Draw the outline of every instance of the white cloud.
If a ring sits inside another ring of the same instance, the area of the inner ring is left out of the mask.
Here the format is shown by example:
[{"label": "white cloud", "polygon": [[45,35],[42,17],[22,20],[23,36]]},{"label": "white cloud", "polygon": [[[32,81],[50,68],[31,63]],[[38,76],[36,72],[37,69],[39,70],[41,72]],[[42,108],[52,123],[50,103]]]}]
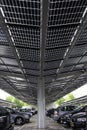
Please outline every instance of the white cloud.
[{"label": "white cloud", "polygon": [[77,98],[87,95],[87,84],[86,84],[81,87],[72,92],[73,95]]},{"label": "white cloud", "polygon": [[4,99],[5,100],[7,96],[9,96],[11,95],[6,92],[0,89],[0,99]]}]

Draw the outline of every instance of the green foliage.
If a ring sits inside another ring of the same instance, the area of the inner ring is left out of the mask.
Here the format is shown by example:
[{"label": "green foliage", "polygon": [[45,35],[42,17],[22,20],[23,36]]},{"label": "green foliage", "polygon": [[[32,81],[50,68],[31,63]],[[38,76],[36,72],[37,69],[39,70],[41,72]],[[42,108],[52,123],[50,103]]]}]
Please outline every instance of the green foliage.
[{"label": "green foliage", "polygon": [[75,99],[75,97],[72,93],[68,93],[70,94],[67,94],[65,98],[64,97],[59,99],[54,103],[58,106],[59,106],[65,102]]},{"label": "green foliage", "polygon": [[65,99],[63,98],[61,98],[57,100],[56,103],[56,104],[61,105],[63,102],[64,104]]},{"label": "green foliage", "polygon": [[70,93],[66,96],[66,101],[69,101],[75,99],[74,95]]},{"label": "green foliage", "polygon": [[14,102],[14,97],[13,96],[9,96],[5,99],[10,102]]},{"label": "green foliage", "polygon": [[12,96],[9,96],[5,99],[8,101],[16,104],[16,106],[14,107],[21,108],[23,107],[21,106],[29,106],[29,104],[25,103],[18,99]]}]

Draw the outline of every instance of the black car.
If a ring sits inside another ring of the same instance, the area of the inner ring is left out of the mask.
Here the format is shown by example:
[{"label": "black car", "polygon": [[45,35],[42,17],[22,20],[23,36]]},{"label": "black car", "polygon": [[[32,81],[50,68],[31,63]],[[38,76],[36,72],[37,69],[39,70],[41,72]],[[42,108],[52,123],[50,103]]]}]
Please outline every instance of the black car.
[{"label": "black car", "polygon": [[75,108],[76,110],[76,106],[72,105],[68,105],[64,106],[61,106],[57,108],[56,109],[56,115],[54,112],[54,120],[57,120],[55,121],[60,122],[60,119],[62,115],[70,112],[74,110]]},{"label": "black car", "polygon": [[87,116],[85,112],[82,112],[75,114],[71,117],[70,126],[74,129],[76,130],[76,128],[82,128],[86,129],[86,119],[87,121],[86,116]]},{"label": "black car", "polygon": [[13,124],[15,122],[12,122],[11,116],[9,112],[4,108],[0,106],[0,130],[13,130],[14,129]]},{"label": "black car", "polygon": [[46,111],[46,116],[51,117],[54,115],[55,108],[51,108]]},{"label": "black car", "polygon": [[62,120],[60,122],[68,126],[70,126],[70,122],[71,118],[73,115],[81,112],[85,112],[86,108],[87,110],[87,105],[83,106],[82,106],[78,108],[71,112],[67,113],[66,113],[62,115],[60,120]]}]

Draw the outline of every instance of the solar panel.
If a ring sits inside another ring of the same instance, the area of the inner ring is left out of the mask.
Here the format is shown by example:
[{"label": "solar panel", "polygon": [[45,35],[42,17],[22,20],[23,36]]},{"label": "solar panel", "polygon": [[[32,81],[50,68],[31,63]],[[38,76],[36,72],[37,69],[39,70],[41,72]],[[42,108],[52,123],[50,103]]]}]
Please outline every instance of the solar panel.
[{"label": "solar panel", "polygon": [[72,51],[70,55],[70,57],[81,56],[87,52],[87,48],[86,50],[87,46],[86,44],[84,45],[75,46]]},{"label": "solar panel", "polygon": [[8,45],[8,42],[6,36],[3,31],[1,27],[0,28],[0,45]]},{"label": "solar panel", "polygon": [[48,28],[47,35],[46,48],[50,48],[63,47],[69,46],[71,39],[75,31],[77,26],[75,25],[73,26],[66,27],[68,26],[62,27]]},{"label": "solar panel", "polygon": [[2,7],[4,11],[4,14],[6,18],[7,23],[12,23],[16,24],[14,23],[18,24],[31,25],[40,26],[40,2],[39,0],[35,1],[37,0],[31,1],[27,1],[23,0],[25,1],[19,0],[14,1],[16,0],[1,0]]},{"label": "solar panel", "polygon": [[18,64],[16,60],[15,59],[3,58],[2,59],[4,63],[9,65],[13,65],[17,66]]},{"label": "solar panel", "polygon": [[44,66],[44,70],[48,70],[57,69],[59,67],[61,60],[57,60],[59,61],[55,60],[57,61],[45,62]]},{"label": "solar panel", "polygon": [[40,52],[41,51],[33,49],[21,48],[17,48],[18,51],[20,56],[20,59],[24,59],[34,61],[39,61],[40,57],[39,58]]},{"label": "solar panel", "polygon": [[68,1],[70,0],[64,1],[65,0],[60,1],[60,0],[59,1],[55,0],[50,0],[49,14],[48,25],[51,26],[63,25],[68,24],[72,24],[79,23],[82,16],[83,14],[84,9],[85,11],[86,4],[86,0],[72,0]]},{"label": "solar panel", "polygon": [[0,56],[2,56],[6,57],[4,56],[14,58],[14,54],[13,53],[12,48],[11,48],[8,46],[6,46],[0,45]]},{"label": "solar panel", "polygon": [[27,27],[28,28],[19,26],[18,27],[14,26],[11,26],[9,27],[13,38],[15,43],[15,46],[19,47],[30,48],[39,48],[40,46],[40,29]]},{"label": "solar panel", "polygon": [[25,60],[22,60],[23,66],[25,69],[29,69],[29,67],[32,71],[32,69],[34,70],[36,70],[34,69],[39,70],[39,62],[33,62]]},{"label": "solar panel", "polygon": [[40,75],[40,71],[35,70],[25,69],[25,74],[30,75],[39,76]]},{"label": "solar panel", "polygon": [[50,49],[46,50],[45,55],[46,62],[47,61],[55,60],[62,59],[63,59],[64,54],[66,50],[66,48],[53,48],[55,49]]},{"label": "solar panel", "polygon": [[[70,73],[69,77],[76,71],[83,70],[87,68],[87,40],[87,27],[84,28],[76,41],[75,45],[73,47],[73,40],[78,32],[79,27],[82,26],[82,22],[86,13],[87,4],[87,0],[49,0],[47,11],[47,22],[45,26],[44,24],[45,20],[43,15],[46,11],[42,12],[45,8],[42,1],[40,0],[1,0],[0,3],[1,7],[0,10],[2,14],[3,18],[0,22],[1,25],[5,25],[8,30],[7,33],[4,26],[0,26],[0,71],[5,73],[6,77],[0,82],[1,84],[5,84],[3,88],[8,91],[20,98],[27,101],[36,102],[37,95],[36,92],[38,88],[38,79],[40,76],[41,69],[40,64],[42,63],[44,82],[45,82],[46,100],[48,102],[55,101],[59,97],[64,95],[72,90],[86,82],[84,75],[82,79],[78,73],[78,76],[74,74],[73,77],[66,78],[65,74]],[[42,37],[44,35],[44,31],[47,32],[44,43]],[[24,79],[17,79],[16,75],[20,75]],[[6,86],[10,86],[10,89],[5,87],[6,84],[9,84]],[[12,89],[16,89],[15,92],[9,90]],[[68,51],[70,51],[69,55],[67,57]],[[63,62],[64,64],[63,69],[62,66]],[[65,59],[67,59],[65,63],[64,62]],[[18,90],[21,93],[17,93]],[[11,42],[9,39],[10,36]],[[42,48],[43,46],[44,44],[44,48]],[[82,82],[80,82],[80,78]],[[53,87],[52,85],[53,82]],[[71,47],[71,51],[70,50]]]}]

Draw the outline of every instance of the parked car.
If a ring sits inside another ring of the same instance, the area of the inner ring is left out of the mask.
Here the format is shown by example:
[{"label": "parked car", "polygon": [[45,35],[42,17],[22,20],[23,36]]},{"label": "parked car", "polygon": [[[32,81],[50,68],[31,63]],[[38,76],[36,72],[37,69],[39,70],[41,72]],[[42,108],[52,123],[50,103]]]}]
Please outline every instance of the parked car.
[{"label": "parked car", "polygon": [[53,119],[57,121],[58,123],[60,121],[60,117],[64,114],[74,110],[74,109],[77,107],[72,105],[68,105],[66,106],[62,106],[55,109],[57,110],[55,110]]},{"label": "parked car", "polygon": [[64,113],[64,114],[60,116],[60,120],[58,120],[58,124],[59,123],[63,124],[69,127],[70,125],[71,114],[72,115],[70,112],[66,112],[68,113]]},{"label": "parked car", "polygon": [[37,109],[36,111],[33,107],[31,110],[31,112],[33,115],[37,114]]},{"label": "parked car", "polygon": [[51,108],[46,111],[46,116],[51,117],[53,117],[54,113],[54,111],[57,109],[53,108]]},{"label": "parked car", "polygon": [[86,108],[87,110],[87,105],[79,107],[71,112],[66,113],[61,116],[60,118],[60,122],[68,126],[70,126],[70,122],[71,118],[73,115],[81,112],[85,112]]},{"label": "parked car", "polygon": [[86,129],[86,119],[87,121],[86,116],[87,116],[85,112],[82,112],[75,114],[71,117],[70,126],[74,129],[76,130],[76,128],[82,128]]},{"label": "parked car", "polygon": [[19,112],[25,113],[29,115],[31,118],[32,116],[33,115],[31,111],[27,109],[20,109]]},{"label": "parked car", "polygon": [[28,123],[30,120],[30,116],[29,115],[25,113],[19,112],[10,108],[6,107],[6,110],[11,113],[12,118],[14,119],[14,123],[17,125],[21,125],[25,123]]},{"label": "parked car", "polygon": [[11,120],[11,116],[9,112],[4,108],[0,106],[0,130],[13,130],[14,128],[13,123],[14,123],[12,119]]}]

